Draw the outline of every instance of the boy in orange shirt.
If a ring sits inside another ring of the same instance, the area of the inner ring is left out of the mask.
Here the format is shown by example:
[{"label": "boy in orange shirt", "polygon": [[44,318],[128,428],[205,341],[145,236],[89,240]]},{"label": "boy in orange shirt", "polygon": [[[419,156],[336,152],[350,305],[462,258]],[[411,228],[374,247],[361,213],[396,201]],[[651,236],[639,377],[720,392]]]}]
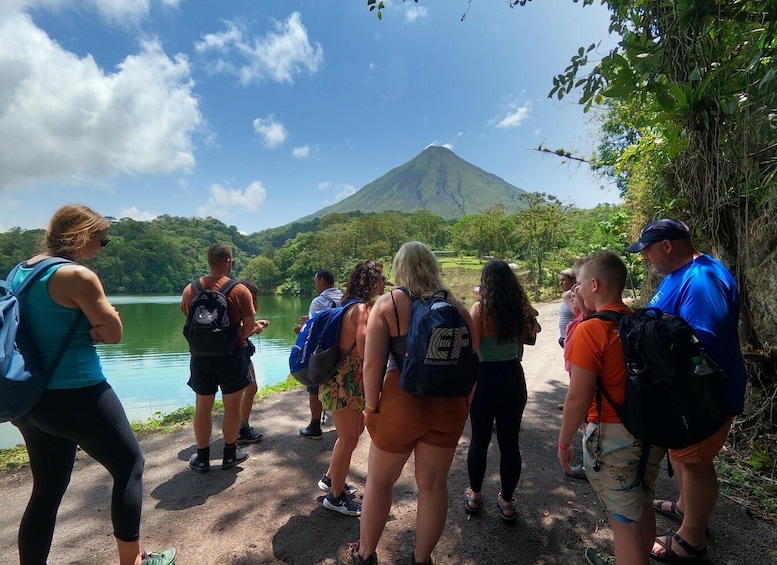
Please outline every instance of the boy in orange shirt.
[{"label": "boy in orange shirt", "polygon": [[[573,453],[572,440],[581,420],[587,422],[583,440],[583,461],[587,476],[599,499],[605,505],[614,538],[615,558],[601,555],[589,547],[585,553],[586,561],[591,565],[605,565],[617,563],[632,565],[648,565],[655,537],[655,515],[652,507],[653,491],[664,449],[652,447],[643,482],[636,481],[642,446],[624,427],[615,411],[603,394],[597,403],[596,386],[602,386],[616,404],[624,401],[626,372],[624,358],[616,323],[598,319],[588,319],[578,325],[568,356],[571,363],[571,379],[564,406],[562,424],[558,439],[558,460],[565,473],[571,473],[570,463]],[[617,254],[607,250],[599,250],[577,262],[578,282],[577,296],[590,311],[610,310],[625,313],[633,311],[621,301],[627,274],[626,266]]]}]

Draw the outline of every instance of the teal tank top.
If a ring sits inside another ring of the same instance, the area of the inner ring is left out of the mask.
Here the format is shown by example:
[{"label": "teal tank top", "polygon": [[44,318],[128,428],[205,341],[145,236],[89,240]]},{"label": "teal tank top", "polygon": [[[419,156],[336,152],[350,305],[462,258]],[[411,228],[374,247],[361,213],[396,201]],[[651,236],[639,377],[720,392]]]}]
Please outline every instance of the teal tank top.
[{"label": "teal tank top", "polygon": [[[52,267],[25,292],[20,303],[20,318],[30,323],[29,327],[45,366],[50,366],[54,358],[78,312],[76,308],[66,308],[53,301],[49,294],[47,286],[49,280],[55,271],[63,265],[56,265]],[[96,348],[88,334],[90,327],[89,321],[83,317],[69,346],[54,373],[48,385],[48,389],[69,389],[90,386],[106,380],[99,359]],[[23,280],[31,273],[32,269],[25,263],[17,272],[12,283],[14,289],[18,288]]]},{"label": "teal tank top", "polygon": [[499,344],[496,337],[487,337],[483,336],[480,340],[480,362],[496,362],[507,361],[515,359],[521,359],[523,352],[523,345],[514,342],[510,342]]}]

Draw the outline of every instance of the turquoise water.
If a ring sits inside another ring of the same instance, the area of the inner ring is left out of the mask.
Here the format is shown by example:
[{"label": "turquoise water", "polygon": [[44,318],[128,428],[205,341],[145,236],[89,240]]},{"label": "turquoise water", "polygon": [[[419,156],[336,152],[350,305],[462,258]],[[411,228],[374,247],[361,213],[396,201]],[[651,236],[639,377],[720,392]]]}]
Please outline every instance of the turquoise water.
[{"label": "turquoise water", "polygon": [[[186,384],[189,374],[189,357],[187,344],[182,334],[184,318],[179,308],[180,296],[117,296],[108,298],[117,308],[124,324],[124,333],[120,344],[97,346],[105,375],[119,397],[130,420],[145,420],[157,413],[167,413],[184,406],[194,404],[194,394]],[[292,327],[300,315],[307,313],[310,298],[259,297],[257,318],[270,319],[271,325],[260,334],[251,338],[258,350],[253,358],[259,387],[280,382],[288,376],[288,356],[295,337]],[[0,448],[7,448],[23,442],[18,430],[9,423],[0,424]]]}]

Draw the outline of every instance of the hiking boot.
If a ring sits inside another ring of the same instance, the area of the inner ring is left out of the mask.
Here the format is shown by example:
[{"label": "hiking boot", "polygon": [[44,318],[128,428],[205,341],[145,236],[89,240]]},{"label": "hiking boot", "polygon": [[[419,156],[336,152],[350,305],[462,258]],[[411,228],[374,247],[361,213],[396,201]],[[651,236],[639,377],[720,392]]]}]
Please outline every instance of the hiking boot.
[{"label": "hiking boot", "polygon": [[312,423],[305,428],[300,428],[299,435],[305,438],[317,440],[321,440],[323,437],[322,431],[320,425],[316,426]]},{"label": "hiking boot", "polygon": [[[318,483],[318,488],[325,492],[329,492],[331,488],[331,480],[325,473]],[[346,483],[344,485],[344,490],[347,494],[352,495],[357,492],[357,486]]]},{"label": "hiking boot", "polygon": [[197,453],[193,453],[189,460],[189,468],[199,473],[205,473],[210,471],[210,463],[208,459],[200,459]]},{"label": "hiking boot", "polygon": [[616,565],[616,561],[614,556],[607,555],[601,554],[597,552],[592,548],[587,548],[584,553],[586,561],[589,565]]},{"label": "hiking boot", "polygon": [[361,512],[361,505],[355,501],[344,492],[340,497],[335,497],[330,491],[323,500],[323,506],[328,509],[339,512],[348,516],[360,516]]},{"label": "hiking boot", "polygon": [[176,558],[176,548],[169,548],[161,552],[144,553],[141,565],[174,565]]},{"label": "hiking boot", "polygon": [[337,565],[378,565],[377,554],[375,553],[370,557],[365,559],[360,557],[358,553],[360,542],[358,539],[355,543],[348,544],[339,548],[336,553]]},{"label": "hiking boot", "polygon": [[225,449],[222,464],[222,470],[227,470],[234,467],[248,458],[249,454],[248,450],[235,446],[234,453],[230,453],[230,451],[226,446]]},{"label": "hiking boot", "polygon": [[257,432],[255,432],[253,427],[247,425],[240,428],[239,434],[238,438],[236,442],[239,445],[244,445],[256,443],[262,440],[264,434]]}]

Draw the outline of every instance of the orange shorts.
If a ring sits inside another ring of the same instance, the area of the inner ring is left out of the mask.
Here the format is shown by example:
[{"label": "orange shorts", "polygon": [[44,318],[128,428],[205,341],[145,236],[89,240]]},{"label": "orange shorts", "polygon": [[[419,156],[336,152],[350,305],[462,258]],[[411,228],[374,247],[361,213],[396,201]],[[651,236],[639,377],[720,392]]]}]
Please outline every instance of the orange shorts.
[{"label": "orange shorts", "polygon": [[415,397],[404,391],[399,384],[399,371],[392,371],[386,375],[378,407],[378,412],[365,414],[365,423],[374,445],[385,452],[402,454],[411,452],[418,442],[442,448],[455,448],[463,431],[469,410],[465,397],[444,398],[438,397]]},{"label": "orange shorts", "polygon": [[716,433],[701,442],[682,449],[669,449],[668,453],[671,460],[687,464],[712,462],[714,458],[718,453],[725,443],[732,423],[732,418],[729,418]]}]

